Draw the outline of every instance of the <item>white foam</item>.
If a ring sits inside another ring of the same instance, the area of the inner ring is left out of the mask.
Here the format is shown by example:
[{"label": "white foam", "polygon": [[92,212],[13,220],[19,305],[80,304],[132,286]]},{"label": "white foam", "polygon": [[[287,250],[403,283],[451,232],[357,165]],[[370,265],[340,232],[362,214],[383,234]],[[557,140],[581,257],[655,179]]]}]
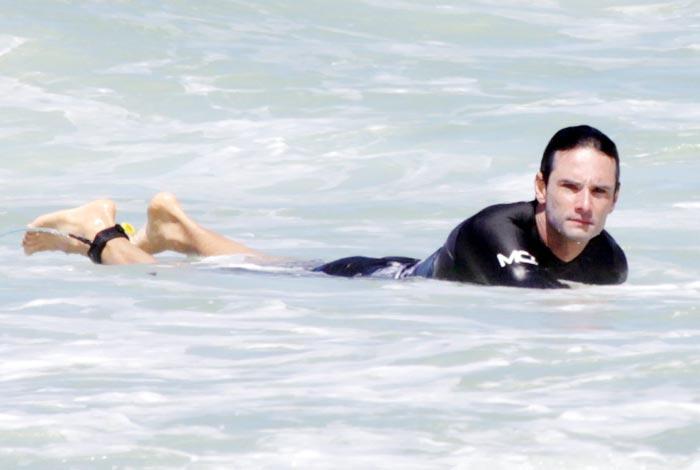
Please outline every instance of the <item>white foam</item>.
[{"label": "white foam", "polygon": [[27,42],[27,39],[19,37],[14,36],[0,35],[0,57],[7,55]]},{"label": "white foam", "polygon": [[684,209],[700,209],[700,202],[692,201],[694,202],[683,202],[675,203],[674,202],[673,207]]}]

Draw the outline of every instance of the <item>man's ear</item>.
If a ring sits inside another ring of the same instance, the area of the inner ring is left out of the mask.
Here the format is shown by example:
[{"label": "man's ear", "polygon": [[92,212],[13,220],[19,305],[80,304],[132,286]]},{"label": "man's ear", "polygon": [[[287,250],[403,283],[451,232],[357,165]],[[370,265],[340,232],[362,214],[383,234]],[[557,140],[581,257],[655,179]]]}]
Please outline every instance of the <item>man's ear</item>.
[{"label": "man's ear", "polygon": [[613,206],[611,210],[612,211],[615,207],[617,203],[619,197],[620,187],[620,183],[617,183],[615,191],[613,198]]},{"label": "man's ear", "polygon": [[547,189],[542,172],[538,172],[535,178],[535,193],[538,203],[544,204],[546,200],[546,193]]}]

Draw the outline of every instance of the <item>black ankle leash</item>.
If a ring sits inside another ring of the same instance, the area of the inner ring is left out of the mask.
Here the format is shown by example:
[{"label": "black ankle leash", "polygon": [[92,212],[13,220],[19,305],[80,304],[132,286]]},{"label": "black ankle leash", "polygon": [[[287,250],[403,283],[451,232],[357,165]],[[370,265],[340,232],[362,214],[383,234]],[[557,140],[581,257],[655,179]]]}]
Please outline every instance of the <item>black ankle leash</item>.
[{"label": "black ankle leash", "polygon": [[97,234],[92,242],[86,238],[73,234],[69,234],[70,237],[75,239],[90,246],[88,253],[88,257],[96,264],[102,264],[102,253],[107,243],[116,238],[129,238],[124,228],[120,225],[116,225],[101,231]]}]

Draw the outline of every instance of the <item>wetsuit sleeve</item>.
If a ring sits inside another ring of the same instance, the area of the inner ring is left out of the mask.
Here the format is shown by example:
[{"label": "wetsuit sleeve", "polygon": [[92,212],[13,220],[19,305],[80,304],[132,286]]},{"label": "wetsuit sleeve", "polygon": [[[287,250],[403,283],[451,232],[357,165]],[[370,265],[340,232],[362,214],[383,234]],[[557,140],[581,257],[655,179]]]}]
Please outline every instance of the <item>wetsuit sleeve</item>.
[{"label": "wetsuit sleeve", "polygon": [[436,257],[434,268],[434,277],[444,279],[491,285],[543,288],[564,288],[569,287],[552,276],[540,263],[536,257],[537,250],[533,249],[532,225],[521,223],[512,217],[491,217],[485,216],[470,218],[453,230]]},{"label": "wetsuit sleeve", "polygon": [[613,254],[611,257],[613,260],[613,264],[614,268],[608,271],[610,277],[609,284],[622,284],[627,280],[628,274],[628,266],[626,257],[621,247],[606,233],[605,235],[609,238],[611,243]]},{"label": "wetsuit sleeve", "polygon": [[626,281],[628,274],[628,266],[625,254],[622,249],[605,230],[599,236],[592,240],[577,260],[578,266],[575,273],[570,273],[569,276],[574,277],[581,282],[591,284],[608,285],[621,284]]}]

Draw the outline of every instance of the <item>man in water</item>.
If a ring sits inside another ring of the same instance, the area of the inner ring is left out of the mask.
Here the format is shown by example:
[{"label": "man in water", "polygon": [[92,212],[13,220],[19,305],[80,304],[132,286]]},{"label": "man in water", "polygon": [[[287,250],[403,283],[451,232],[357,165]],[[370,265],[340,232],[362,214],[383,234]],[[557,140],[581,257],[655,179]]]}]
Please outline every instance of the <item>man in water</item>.
[{"label": "man in water", "polygon": [[[585,125],[565,128],[553,135],[543,154],[540,169],[535,178],[535,201],[490,206],[462,222],[451,232],[443,246],[424,260],[400,257],[375,258],[359,257],[344,258],[317,267],[313,270],[345,277],[366,276],[390,273],[397,278],[419,276],[489,285],[548,288],[568,286],[562,280],[590,284],[619,284],[627,279],[627,263],[623,251],[604,229],[606,218],[613,211],[619,195],[619,156],[614,142],[597,129]],[[130,240],[120,225],[115,225],[115,204],[109,200],[99,200],[79,207],[40,216],[30,224],[29,228],[52,229],[71,234],[67,237],[52,233],[28,231],[23,240],[24,252],[29,255],[40,251],[55,250],[86,255],[96,263],[113,264],[146,263],[155,262],[154,254],[167,250],[198,256],[242,254],[262,262],[271,258],[201,226],[186,215],[174,195],[160,192],[149,203],[147,225]]]}]

